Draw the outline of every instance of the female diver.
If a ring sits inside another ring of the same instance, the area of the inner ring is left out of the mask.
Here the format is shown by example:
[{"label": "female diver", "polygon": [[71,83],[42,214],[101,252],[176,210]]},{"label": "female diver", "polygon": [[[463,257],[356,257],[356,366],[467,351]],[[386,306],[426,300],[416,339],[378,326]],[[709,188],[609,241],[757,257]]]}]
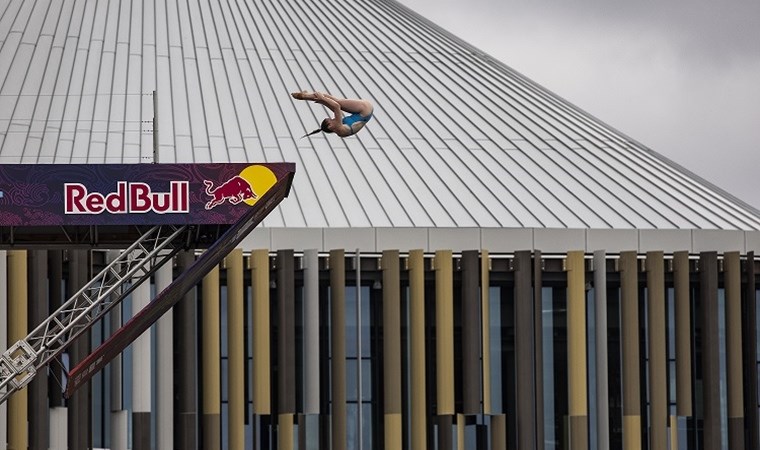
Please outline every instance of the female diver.
[{"label": "female diver", "polygon": [[[300,100],[310,100],[323,105],[331,110],[334,116],[333,118],[325,118],[321,123],[320,128],[313,131],[303,136],[304,137],[312,135],[321,131],[327,133],[334,133],[343,138],[353,135],[363,128],[366,123],[372,118],[373,107],[369,100],[361,99],[341,99],[326,93],[301,91],[303,92],[295,92],[290,95],[295,99]],[[343,111],[351,114],[344,117]]]}]

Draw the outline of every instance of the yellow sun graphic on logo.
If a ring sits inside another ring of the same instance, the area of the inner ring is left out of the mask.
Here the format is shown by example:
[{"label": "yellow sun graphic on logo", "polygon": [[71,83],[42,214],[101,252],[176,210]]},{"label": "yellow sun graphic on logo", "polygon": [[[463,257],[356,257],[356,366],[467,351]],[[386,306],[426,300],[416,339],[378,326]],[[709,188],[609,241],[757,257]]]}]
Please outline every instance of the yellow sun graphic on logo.
[{"label": "yellow sun graphic on logo", "polygon": [[277,182],[277,178],[273,172],[267,167],[260,165],[252,165],[247,167],[240,173],[240,177],[247,181],[250,185],[252,190],[256,194],[257,198],[245,199],[244,201],[247,205],[252,206]]}]

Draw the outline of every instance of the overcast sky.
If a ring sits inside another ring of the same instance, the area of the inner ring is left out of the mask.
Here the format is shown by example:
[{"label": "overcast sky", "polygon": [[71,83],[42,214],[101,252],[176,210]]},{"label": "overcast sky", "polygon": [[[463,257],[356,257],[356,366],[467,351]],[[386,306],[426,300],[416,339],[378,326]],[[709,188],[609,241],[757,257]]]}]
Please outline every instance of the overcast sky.
[{"label": "overcast sky", "polygon": [[483,0],[399,0],[405,5],[629,136],[699,175],[755,207],[760,209],[760,0],[734,0],[723,2],[708,0],[629,1],[595,0],[541,0],[537,1]]}]

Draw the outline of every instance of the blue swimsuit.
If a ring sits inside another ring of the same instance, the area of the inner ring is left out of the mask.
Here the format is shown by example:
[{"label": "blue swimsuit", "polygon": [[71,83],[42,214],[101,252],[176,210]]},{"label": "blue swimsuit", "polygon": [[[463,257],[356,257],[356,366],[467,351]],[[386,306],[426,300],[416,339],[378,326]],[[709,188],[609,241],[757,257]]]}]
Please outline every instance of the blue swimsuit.
[{"label": "blue swimsuit", "polygon": [[342,120],[342,124],[347,125],[351,131],[351,134],[354,134],[353,124],[359,122],[368,122],[372,117],[372,113],[365,117],[364,117],[359,113],[354,113],[349,116],[345,116]]}]

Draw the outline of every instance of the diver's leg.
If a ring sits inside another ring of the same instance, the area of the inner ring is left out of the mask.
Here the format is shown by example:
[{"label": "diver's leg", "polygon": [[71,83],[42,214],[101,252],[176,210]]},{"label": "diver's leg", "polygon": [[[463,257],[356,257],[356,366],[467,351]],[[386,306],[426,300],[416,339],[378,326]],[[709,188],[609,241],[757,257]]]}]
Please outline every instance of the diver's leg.
[{"label": "diver's leg", "polygon": [[360,99],[344,99],[333,97],[335,96],[326,95],[326,97],[330,98],[337,102],[342,110],[351,113],[359,113],[363,116],[367,116],[371,113],[373,109],[372,104],[368,100]]}]

